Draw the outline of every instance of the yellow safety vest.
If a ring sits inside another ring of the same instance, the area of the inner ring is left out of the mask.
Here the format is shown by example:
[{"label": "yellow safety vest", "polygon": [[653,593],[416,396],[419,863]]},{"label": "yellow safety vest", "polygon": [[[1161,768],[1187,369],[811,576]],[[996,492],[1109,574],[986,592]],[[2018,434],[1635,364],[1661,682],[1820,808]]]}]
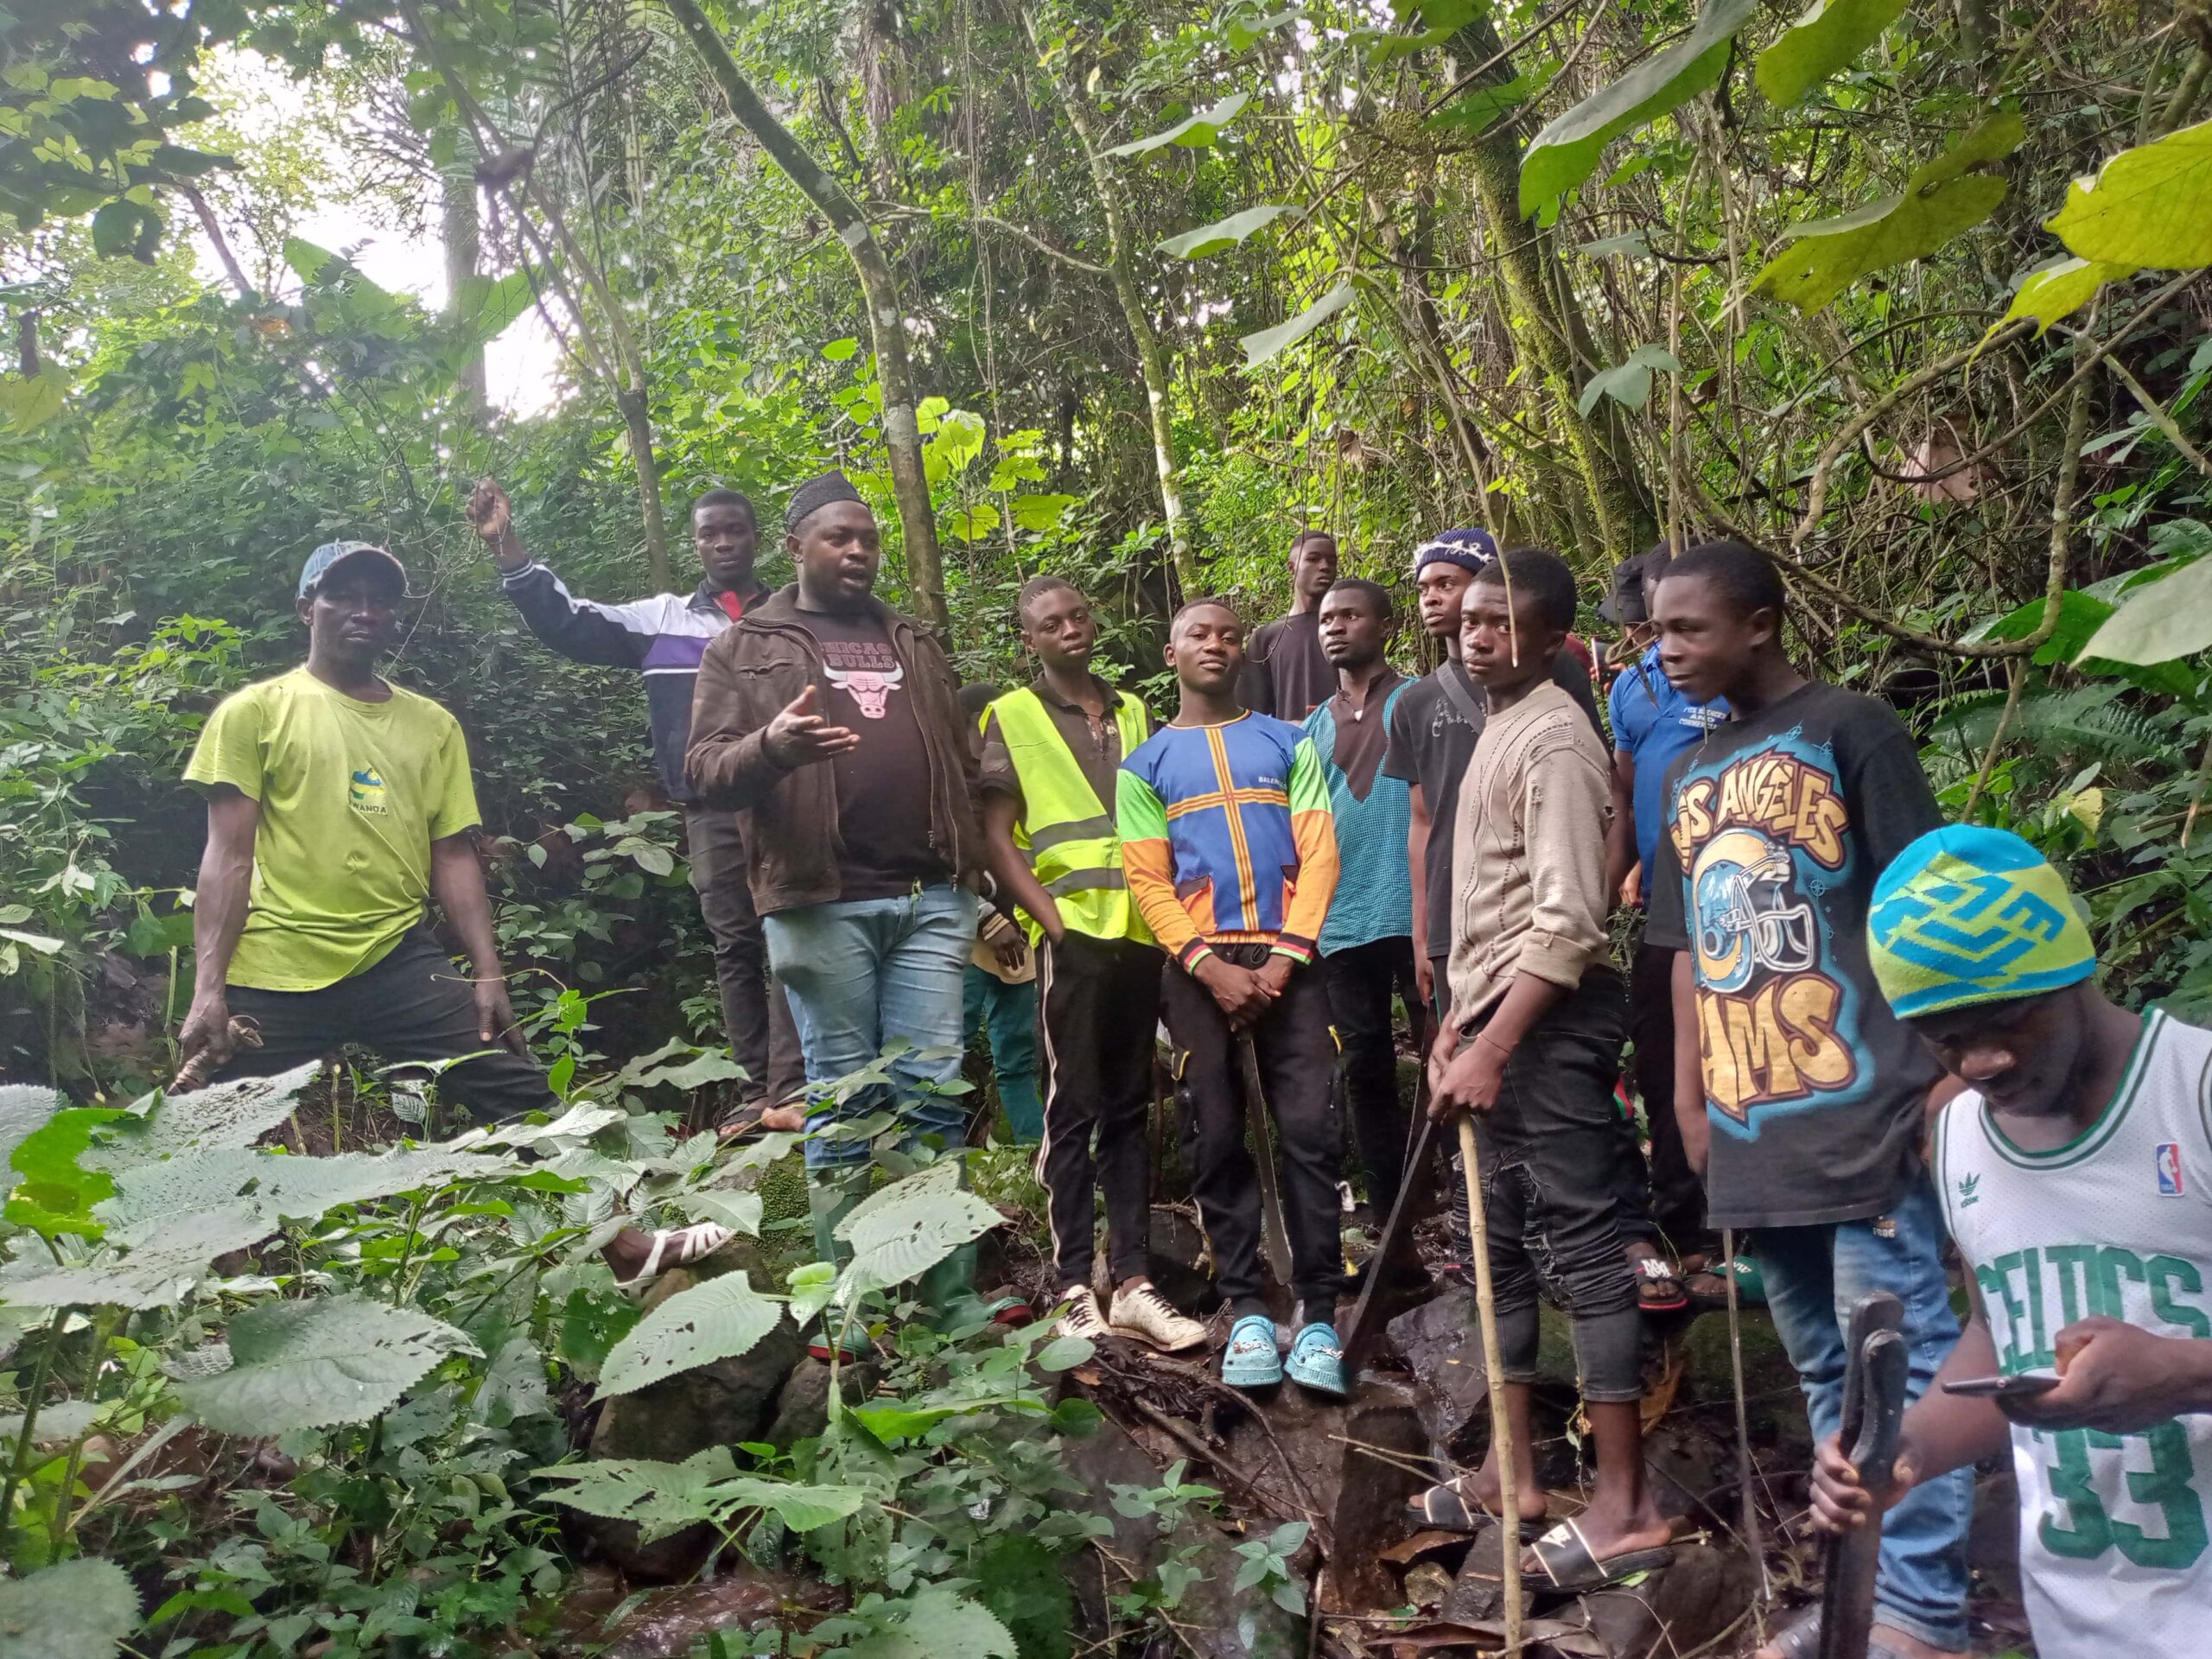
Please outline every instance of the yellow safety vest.
[{"label": "yellow safety vest", "polygon": [[[1040,697],[1027,687],[1002,696],[988,705],[983,720],[995,714],[1023,795],[1023,814],[1013,835],[1046,892],[1055,898],[1064,925],[1090,937],[1151,943],[1152,936],[1128,893],[1120,841],[1110,804],[1101,803]],[[1120,694],[1116,717],[1125,759],[1150,736],[1149,716],[1134,696]],[[1032,918],[1026,923],[1033,944],[1043,931]]]}]

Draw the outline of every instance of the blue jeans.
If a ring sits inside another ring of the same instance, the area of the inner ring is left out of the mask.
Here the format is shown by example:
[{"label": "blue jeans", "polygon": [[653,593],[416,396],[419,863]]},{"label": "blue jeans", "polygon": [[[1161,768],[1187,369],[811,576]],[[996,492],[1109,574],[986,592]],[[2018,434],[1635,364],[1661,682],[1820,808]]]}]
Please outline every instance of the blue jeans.
[{"label": "blue jeans", "polygon": [[1036,1038],[1038,994],[1036,981],[1010,985],[970,962],[964,971],[964,1037],[971,1046],[979,1034],[986,1034],[997,1090],[1014,1141],[1025,1145],[1037,1145],[1043,1139],[1043,1107],[1039,1088]]},{"label": "blue jeans", "polygon": [[[1847,1360],[1846,1330],[1855,1302],[1871,1290],[1887,1289],[1904,1303],[1903,1332],[1910,1349],[1909,1401],[1917,1401],[1960,1336],[1940,1255],[1944,1233],[1938,1198],[1923,1171],[1887,1217],[1818,1226],[1760,1230],[1752,1241],[1771,1315],[1803,1389],[1816,1442],[1839,1433]],[[1916,1487],[1884,1518],[1875,1619],[1948,1651],[1968,1649],[1967,1534],[1972,1511],[1973,1470],[1967,1467]]]},{"label": "blue jeans", "polygon": [[[944,1092],[960,1080],[963,1039],[963,976],[976,932],[976,899],[963,888],[943,883],[894,898],[832,902],[779,912],[762,918],[772,971],[790,998],[805,1062],[810,1136],[836,1123],[893,1107],[900,1114],[907,1141],[934,1135],[949,1148],[964,1141],[965,1114],[959,1094]],[[830,1085],[875,1061],[888,1044],[903,1038],[908,1047],[889,1067],[890,1082],[855,1090],[840,1103]],[[848,1167],[868,1161],[868,1147],[859,1141],[827,1142],[810,1137],[804,1151],[809,1169]]]}]

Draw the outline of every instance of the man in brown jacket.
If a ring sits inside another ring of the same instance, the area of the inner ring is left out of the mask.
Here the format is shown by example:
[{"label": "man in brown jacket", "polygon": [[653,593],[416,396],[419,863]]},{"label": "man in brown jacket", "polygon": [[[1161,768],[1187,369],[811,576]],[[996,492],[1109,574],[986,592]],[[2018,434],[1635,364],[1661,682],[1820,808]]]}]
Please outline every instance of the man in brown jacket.
[{"label": "man in brown jacket", "polygon": [[[772,970],[792,1001],[810,1095],[807,1148],[817,1250],[832,1262],[844,1253],[834,1230],[866,1187],[867,1143],[824,1136],[837,1125],[888,1108],[898,1112],[906,1137],[958,1149],[966,1127],[959,1096],[944,1091],[961,1074],[963,971],[976,936],[984,846],[975,804],[976,761],[957,707],[955,677],[938,643],[872,594],[881,558],[876,519],[841,472],[800,485],[785,509],[786,544],[798,577],[710,643],[698,672],[686,772],[702,804],[740,813]],[[974,1294],[972,1244],[923,1275],[920,1293],[945,1327],[1027,1313],[1015,1303],[986,1309]],[[888,1065],[889,1081],[836,1096],[836,1083],[872,1064],[896,1040],[906,1046]]]}]

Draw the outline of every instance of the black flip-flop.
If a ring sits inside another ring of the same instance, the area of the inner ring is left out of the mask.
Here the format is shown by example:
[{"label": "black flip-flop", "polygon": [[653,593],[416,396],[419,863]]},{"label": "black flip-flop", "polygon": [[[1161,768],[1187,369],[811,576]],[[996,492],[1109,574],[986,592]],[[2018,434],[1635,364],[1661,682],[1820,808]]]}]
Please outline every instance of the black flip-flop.
[{"label": "black flip-flop", "polygon": [[[1667,1313],[1682,1310],[1690,1304],[1681,1270],[1661,1255],[1649,1255],[1634,1258],[1631,1264],[1637,1281],[1639,1310],[1645,1313]],[[1658,1287],[1662,1285],[1673,1286],[1672,1300],[1667,1300]],[[1647,1299],[1647,1289],[1659,1294]]]},{"label": "black flip-flop", "polygon": [[1581,1594],[1597,1591],[1671,1563],[1675,1554],[1673,1545],[1628,1551],[1601,1560],[1590,1547],[1577,1522],[1572,1518],[1559,1523],[1529,1546],[1535,1562],[1535,1588],[1552,1593]]},{"label": "black flip-flop", "polygon": [[[1455,1481],[1436,1484],[1405,1501],[1408,1517],[1423,1528],[1476,1536],[1495,1526],[1499,1519],[1494,1512],[1470,1507]],[[1520,1526],[1521,1542],[1532,1542],[1549,1523],[1548,1516],[1522,1520]]]}]

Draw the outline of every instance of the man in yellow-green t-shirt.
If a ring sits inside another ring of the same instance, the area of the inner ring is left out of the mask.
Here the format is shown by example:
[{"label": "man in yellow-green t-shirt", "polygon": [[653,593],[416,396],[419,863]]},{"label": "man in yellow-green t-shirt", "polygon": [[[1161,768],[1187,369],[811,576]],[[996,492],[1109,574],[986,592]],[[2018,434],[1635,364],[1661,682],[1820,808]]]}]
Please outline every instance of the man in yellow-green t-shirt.
[{"label": "man in yellow-green t-shirt", "polygon": [[[480,823],[463,734],[447,709],[379,678],[374,666],[393,634],[406,573],[393,555],[365,543],[331,543],[315,550],[301,575],[297,607],[311,634],[306,664],[230,696],[210,716],[184,775],[208,794],[208,831],[194,913],[198,982],[180,1041],[187,1060],[206,1050],[222,1071],[269,1074],[355,1043],[398,1062],[461,1061],[440,1079],[444,1092],[486,1117],[556,1105],[517,1029],[497,951],[483,875],[467,832]],[[435,897],[471,963],[458,970],[425,924],[425,902]],[[233,1046],[232,1016],[252,1020],[262,1038],[260,1048]]]}]

